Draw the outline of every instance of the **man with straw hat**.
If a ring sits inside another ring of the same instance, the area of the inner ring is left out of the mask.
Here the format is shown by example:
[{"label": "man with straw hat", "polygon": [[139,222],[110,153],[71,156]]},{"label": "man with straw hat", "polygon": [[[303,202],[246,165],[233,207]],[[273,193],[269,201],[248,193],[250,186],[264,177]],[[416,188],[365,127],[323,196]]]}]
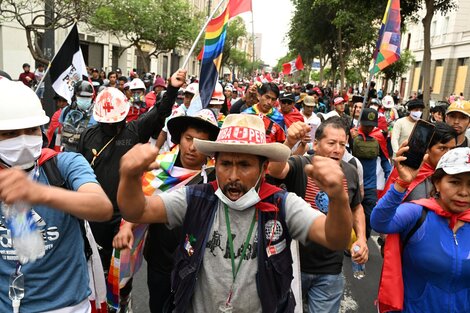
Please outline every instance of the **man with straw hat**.
[{"label": "man with straw hat", "polygon": [[290,149],[281,143],[266,143],[264,123],[258,116],[245,114],[228,115],[215,141],[194,139],[195,147],[202,153],[215,156],[216,182],[187,187],[156,196],[144,197],[141,185],[141,174],[146,170],[158,167],[155,161],[157,150],[149,145],[138,145],[126,154],[121,161],[118,203],[125,220],[141,223],[166,223],[171,227],[182,225],[182,234],[175,255],[175,267],[172,277],[172,287],[174,298],[171,304],[176,312],[282,312],[294,312],[295,302],[291,289],[292,271],[291,239],[297,239],[304,243],[310,240],[335,250],[344,249],[348,245],[353,221],[348,205],[348,197],[342,183],[344,175],[338,163],[331,159],[315,156],[311,165],[305,168],[308,174],[331,198],[328,217],[313,209],[303,199],[264,182],[264,174],[270,161],[285,162],[290,155]]}]

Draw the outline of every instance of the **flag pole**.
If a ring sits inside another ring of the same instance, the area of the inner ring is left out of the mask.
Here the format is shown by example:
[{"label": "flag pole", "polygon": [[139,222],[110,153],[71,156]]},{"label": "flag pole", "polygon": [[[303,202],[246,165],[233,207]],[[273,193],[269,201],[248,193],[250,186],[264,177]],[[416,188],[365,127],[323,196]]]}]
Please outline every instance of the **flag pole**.
[{"label": "flag pole", "polygon": [[199,33],[190,50],[186,57],[186,58],[182,66],[182,68],[186,68],[187,64],[188,66],[189,59],[194,51],[195,48],[198,42],[202,35],[205,31],[206,28],[215,14],[216,14],[218,10],[226,0],[222,0],[215,8],[207,19],[205,23]]},{"label": "flag pole", "polygon": [[362,114],[368,100],[369,91],[372,79],[373,79],[374,73],[374,71],[377,61],[375,57],[374,60],[373,65],[369,72],[367,87],[366,91],[364,93],[363,105],[362,106],[358,121],[357,128],[360,126]]},{"label": "flag pole", "polygon": [[255,61],[255,41],[254,24],[254,15],[253,10],[251,10],[252,20],[252,72],[254,71]]},{"label": "flag pole", "polygon": [[[53,57],[49,63],[40,82],[39,83],[36,88],[35,93],[39,90],[39,88],[43,82],[47,74],[48,74],[51,67],[52,62],[54,61],[57,55],[57,53],[55,53]],[[57,51],[61,51],[60,50],[70,34],[70,30],[69,32],[65,38],[61,45]],[[71,29],[77,25],[77,23],[75,23],[72,27]],[[78,31],[78,26],[77,28],[77,33]]]}]

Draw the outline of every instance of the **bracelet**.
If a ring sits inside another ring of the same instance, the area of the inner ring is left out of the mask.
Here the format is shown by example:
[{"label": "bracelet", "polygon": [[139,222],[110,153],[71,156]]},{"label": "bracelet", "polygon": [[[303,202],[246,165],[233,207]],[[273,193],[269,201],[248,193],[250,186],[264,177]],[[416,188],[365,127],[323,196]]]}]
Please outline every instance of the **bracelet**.
[{"label": "bracelet", "polygon": [[397,184],[401,187],[405,189],[409,189],[407,188],[409,187],[411,183],[407,182],[404,181],[399,178],[396,178],[398,179],[394,182]]}]

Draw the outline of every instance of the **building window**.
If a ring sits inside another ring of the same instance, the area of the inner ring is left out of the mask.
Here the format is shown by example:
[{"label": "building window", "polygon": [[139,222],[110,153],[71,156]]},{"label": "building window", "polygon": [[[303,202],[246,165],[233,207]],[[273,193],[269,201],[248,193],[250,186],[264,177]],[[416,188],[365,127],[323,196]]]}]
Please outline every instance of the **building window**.
[{"label": "building window", "polygon": [[165,78],[165,80],[168,76],[168,64],[169,60],[167,55],[165,55],[164,57],[163,55],[163,60],[162,65],[163,63],[162,74],[163,78]]},{"label": "building window", "polygon": [[458,66],[465,66],[467,62],[467,59],[469,58],[459,58],[458,61]]},{"label": "building window", "polygon": [[443,61],[445,60],[439,59],[441,60],[436,60],[436,67],[444,66],[443,65]]},{"label": "building window", "polygon": [[420,67],[421,66],[421,62],[416,62],[415,65],[415,67]]},{"label": "building window", "polygon": [[437,22],[438,21],[433,21],[431,27],[431,37],[432,37],[436,36]]},{"label": "building window", "polygon": [[447,34],[449,23],[450,18],[447,16],[446,18],[445,16],[444,24],[442,28],[443,34]]}]

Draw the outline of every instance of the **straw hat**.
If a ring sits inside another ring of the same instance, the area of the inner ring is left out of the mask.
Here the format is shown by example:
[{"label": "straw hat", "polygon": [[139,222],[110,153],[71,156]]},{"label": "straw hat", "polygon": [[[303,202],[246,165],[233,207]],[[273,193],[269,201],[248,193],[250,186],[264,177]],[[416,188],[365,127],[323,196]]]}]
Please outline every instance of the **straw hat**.
[{"label": "straw hat", "polygon": [[220,129],[219,129],[217,120],[212,110],[208,109],[203,109],[198,112],[193,116],[178,116],[170,119],[167,124],[168,130],[171,136],[172,143],[179,144],[180,142],[182,131],[187,129],[188,125],[191,126],[206,130],[209,134],[209,140],[213,141],[216,139]]},{"label": "straw hat", "polygon": [[194,143],[197,150],[207,155],[212,155],[217,152],[224,152],[241,153],[264,156],[272,161],[284,162],[289,158],[291,151],[288,147],[280,143],[266,143],[266,134],[263,121],[258,115],[244,114],[229,114],[226,118],[221,128],[216,141],[194,139]]}]

